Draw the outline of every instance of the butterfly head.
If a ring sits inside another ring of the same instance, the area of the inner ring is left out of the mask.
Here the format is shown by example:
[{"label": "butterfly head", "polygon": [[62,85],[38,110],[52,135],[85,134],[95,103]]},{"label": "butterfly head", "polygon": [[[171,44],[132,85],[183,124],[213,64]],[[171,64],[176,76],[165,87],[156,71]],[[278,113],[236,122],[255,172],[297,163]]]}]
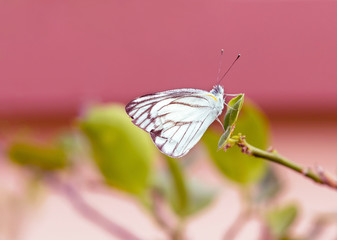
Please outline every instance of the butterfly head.
[{"label": "butterfly head", "polygon": [[210,91],[218,100],[220,96],[222,99],[224,95],[224,89],[221,87],[223,86],[217,85],[216,86],[215,85],[211,91]]},{"label": "butterfly head", "polygon": [[217,85],[213,87],[213,88],[210,92],[215,101],[215,105],[214,106],[218,109],[219,113],[220,114],[223,108],[224,100],[224,92],[223,88],[219,85]]}]

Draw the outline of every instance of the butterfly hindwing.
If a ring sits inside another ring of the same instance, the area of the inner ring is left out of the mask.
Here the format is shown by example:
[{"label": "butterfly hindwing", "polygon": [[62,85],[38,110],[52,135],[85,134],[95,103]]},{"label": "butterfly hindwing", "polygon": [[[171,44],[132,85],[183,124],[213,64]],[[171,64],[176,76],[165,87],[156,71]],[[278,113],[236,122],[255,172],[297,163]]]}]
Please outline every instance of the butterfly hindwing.
[{"label": "butterfly hindwing", "polygon": [[180,157],[186,154],[200,139],[211,123],[216,119],[219,114],[219,110],[214,108],[214,97],[210,96],[210,93],[202,90],[192,89],[178,89],[146,95],[131,101],[126,107],[126,111],[131,118],[133,123],[144,130],[149,132],[153,141],[160,151],[169,156],[174,157]]}]

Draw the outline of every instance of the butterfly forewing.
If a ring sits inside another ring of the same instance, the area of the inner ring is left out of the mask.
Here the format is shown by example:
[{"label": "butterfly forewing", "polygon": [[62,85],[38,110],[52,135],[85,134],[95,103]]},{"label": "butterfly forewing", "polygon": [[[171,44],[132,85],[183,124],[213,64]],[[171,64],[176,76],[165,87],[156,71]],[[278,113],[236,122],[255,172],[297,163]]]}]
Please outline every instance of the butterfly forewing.
[{"label": "butterfly forewing", "polygon": [[217,103],[214,97],[210,96],[210,93],[202,90],[192,89],[178,89],[146,95],[131,101],[126,107],[126,111],[131,118],[133,123],[144,130],[150,133],[152,140],[161,152],[171,157],[181,157],[187,153],[200,139],[208,127],[217,117],[221,112],[223,106],[219,107],[219,103]]}]

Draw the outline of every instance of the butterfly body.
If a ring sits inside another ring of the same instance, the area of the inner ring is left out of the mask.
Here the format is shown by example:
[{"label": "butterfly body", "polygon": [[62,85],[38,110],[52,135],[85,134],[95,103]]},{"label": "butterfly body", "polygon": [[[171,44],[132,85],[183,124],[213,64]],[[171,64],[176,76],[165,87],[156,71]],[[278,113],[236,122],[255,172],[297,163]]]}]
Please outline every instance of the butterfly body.
[{"label": "butterfly body", "polygon": [[191,148],[199,141],[207,129],[222,112],[224,105],[224,93],[223,88],[219,85],[217,85],[209,92],[197,89],[182,89],[170,90],[142,96],[128,103],[125,108],[127,114],[131,117],[134,124],[150,134],[153,141],[160,151],[168,156],[176,158],[181,157],[188,153]]}]

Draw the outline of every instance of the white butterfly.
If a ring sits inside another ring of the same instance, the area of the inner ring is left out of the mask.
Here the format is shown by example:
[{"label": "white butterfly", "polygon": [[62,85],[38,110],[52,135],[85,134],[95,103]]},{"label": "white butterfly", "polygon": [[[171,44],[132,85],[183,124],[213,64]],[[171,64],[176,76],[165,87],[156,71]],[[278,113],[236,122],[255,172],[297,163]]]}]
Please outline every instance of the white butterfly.
[{"label": "white butterfly", "polygon": [[[224,90],[219,84],[240,56],[240,53],[228,69],[219,80],[221,61],[218,74],[218,84],[209,92],[197,89],[179,89],[166,91],[145,95],[133,100],[126,105],[125,109],[127,113],[132,119],[133,123],[150,134],[153,141],[161,152],[173,158],[178,158],[187,154],[197,143],[201,138],[209,126],[216,120],[221,121],[217,118],[221,114],[224,107]],[[224,51],[221,50],[221,57]],[[232,94],[225,94],[227,96]]]},{"label": "white butterfly", "polygon": [[221,114],[224,107],[224,89],[219,85],[217,85],[209,92],[197,89],[179,89],[160,92],[142,96],[128,103],[125,108],[127,114],[131,117],[134,124],[150,134],[153,141],[161,152],[171,157],[176,158],[182,157],[189,152],[191,148],[195,146],[207,129],[218,117]]}]

